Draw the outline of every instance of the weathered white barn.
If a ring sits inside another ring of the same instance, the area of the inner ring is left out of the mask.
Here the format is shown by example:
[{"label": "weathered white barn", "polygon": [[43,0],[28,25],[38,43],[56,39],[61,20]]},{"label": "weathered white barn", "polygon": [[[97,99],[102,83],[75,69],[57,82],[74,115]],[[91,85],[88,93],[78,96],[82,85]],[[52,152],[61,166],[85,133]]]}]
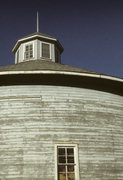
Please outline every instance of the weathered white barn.
[{"label": "weathered white barn", "polygon": [[90,71],[61,64],[61,55],[63,48],[57,39],[40,33],[35,33],[18,40],[13,50],[15,54],[15,65],[0,67],[0,180],[123,180],[123,79],[109,76]]}]

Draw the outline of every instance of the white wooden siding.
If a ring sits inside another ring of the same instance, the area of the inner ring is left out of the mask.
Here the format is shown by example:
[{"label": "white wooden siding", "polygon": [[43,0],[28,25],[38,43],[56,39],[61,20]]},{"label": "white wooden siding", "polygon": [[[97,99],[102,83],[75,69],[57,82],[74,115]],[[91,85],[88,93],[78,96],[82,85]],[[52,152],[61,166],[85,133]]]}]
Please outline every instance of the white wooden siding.
[{"label": "white wooden siding", "polygon": [[61,143],[73,143],[78,144],[79,154],[80,180],[123,180],[123,97],[118,95],[99,91],[79,88],[70,87],[50,86],[36,85],[34,86],[12,86],[0,87],[0,179],[3,180],[40,180],[55,180],[55,168],[54,145]]}]

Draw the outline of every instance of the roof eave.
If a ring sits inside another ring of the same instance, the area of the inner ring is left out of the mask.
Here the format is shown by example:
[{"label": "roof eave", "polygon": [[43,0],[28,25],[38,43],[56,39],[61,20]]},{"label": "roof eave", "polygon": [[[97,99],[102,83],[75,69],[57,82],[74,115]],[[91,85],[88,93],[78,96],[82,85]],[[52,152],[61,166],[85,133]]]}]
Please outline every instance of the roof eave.
[{"label": "roof eave", "polygon": [[4,72],[0,72],[0,86],[19,85],[52,85],[76,87],[82,88],[93,89],[100,91],[111,92],[109,93],[117,94],[123,96],[123,79],[112,77],[107,76],[105,75],[101,75],[85,73],[66,72],[62,71],[55,71],[47,70],[43,70],[41,71],[20,71]]},{"label": "roof eave", "polygon": [[123,79],[121,78],[111,76],[100,74],[83,73],[81,72],[73,72],[69,71],[71,72],[62,71],[46,70],[31,70],[33,71],[29,70],[31,71],[27,70],[29,71],[6,71],[0,72],[0,75],[7,75],[22,74],[60,74],[67,75],[71,76],[69,75],[74,75],[84,77],[84,76],[89,77],[101,79],[116,81],[121,82],[123,83]]}]

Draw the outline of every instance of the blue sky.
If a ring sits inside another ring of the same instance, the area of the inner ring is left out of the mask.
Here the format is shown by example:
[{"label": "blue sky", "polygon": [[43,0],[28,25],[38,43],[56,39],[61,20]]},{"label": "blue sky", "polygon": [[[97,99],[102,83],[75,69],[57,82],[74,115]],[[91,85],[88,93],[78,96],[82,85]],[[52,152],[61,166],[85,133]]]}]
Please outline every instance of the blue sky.
[{"label": "blue sky", "polygon": [[123,0],[76,0],[72,1],[68,0],[64,0],[60,1],[56,0],[23,0],[19,1],[15,0],[1,0],[0,5],[0,25],[1,23],[0,32],[0,66],[14,64],[14,56],[11,51],[17,40],[23,37],[32,33],[36,32],[36,15],[37,9],[39,12],[40,20],[40,32],[50,35],[58,39],[64,47],[64,51],[62,55],[62,63],[98,72],[109,75],[123,78]]}]

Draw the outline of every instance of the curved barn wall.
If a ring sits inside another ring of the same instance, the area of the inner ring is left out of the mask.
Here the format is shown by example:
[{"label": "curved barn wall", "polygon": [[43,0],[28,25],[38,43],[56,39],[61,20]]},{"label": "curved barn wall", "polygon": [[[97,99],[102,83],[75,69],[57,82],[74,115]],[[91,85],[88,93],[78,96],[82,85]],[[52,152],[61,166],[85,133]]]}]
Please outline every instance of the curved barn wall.
[{"label": "curved barn wall", "polygon": [[73,143],[78,144],[79,154],[80,180],[116,180],[123,179],[123,103],[123,97],[118,95],[94,90],[71,87],[34,85],[36,86],[19,85],[21,86],[12,86],[0,87],[0,179],[3,180],[32,180],[30,179],[37,180],[54,180],[55,174],[55,162],[54,145],[58,143]]}]

